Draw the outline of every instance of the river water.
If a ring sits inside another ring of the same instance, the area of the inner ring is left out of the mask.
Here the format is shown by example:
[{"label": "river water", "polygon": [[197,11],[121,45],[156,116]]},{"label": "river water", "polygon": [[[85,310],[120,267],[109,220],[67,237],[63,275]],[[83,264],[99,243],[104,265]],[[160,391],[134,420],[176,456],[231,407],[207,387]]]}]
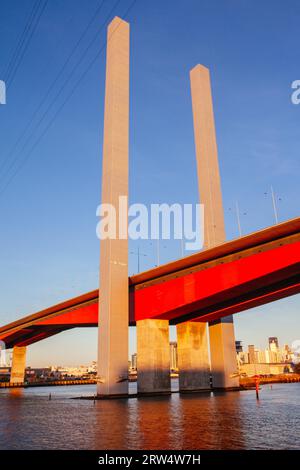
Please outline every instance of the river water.
[{"label": "river water", "polygon": [[[230,392],[213,394],[181,395],[174,393],[169,397],[100,401],[70,399],[78,396],[94,395],[95,385],[0,390],[0,449],[188,449],[300,449],[300,383],[294,383],[263,386],[257,403],[254,391]],[[51,392],[52,399],[48,400]]]}]

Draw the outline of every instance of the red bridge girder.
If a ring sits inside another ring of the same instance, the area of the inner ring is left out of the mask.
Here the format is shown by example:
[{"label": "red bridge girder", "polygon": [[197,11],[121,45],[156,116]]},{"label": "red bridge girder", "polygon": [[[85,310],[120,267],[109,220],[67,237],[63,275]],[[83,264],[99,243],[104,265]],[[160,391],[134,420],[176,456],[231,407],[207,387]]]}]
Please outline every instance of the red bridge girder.
[{"label": "red bridge girder", "polygon": [[[129,324],[134,325],[136,321],[148,318],[163,318],[175,323],[191,320],[196,321],[210,321],[285,297],[300,292],[300,217],[226,243],[213,248],[167,264],[129,278],[130,302]],[[25,346],[75,327],[94,327],[98,325],[98,289],[46,309],[0,328],[0,340],[4,341],[8,348],[15,345]]]}]

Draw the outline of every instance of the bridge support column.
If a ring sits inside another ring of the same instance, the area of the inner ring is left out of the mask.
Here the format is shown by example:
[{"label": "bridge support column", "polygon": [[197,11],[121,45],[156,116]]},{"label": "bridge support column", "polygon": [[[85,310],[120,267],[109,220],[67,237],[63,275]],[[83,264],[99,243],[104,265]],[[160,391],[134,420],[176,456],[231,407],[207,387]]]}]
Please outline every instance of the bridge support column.
[{"label": "bridge support column", "polygon": [[138,394],[144,395],[167,394],[171,393],[170,366],[170,354],[169,331],[169,324],[168,320],[153,320],[148,319],[136,321],[137,333],[137,386]]},{"label": "bridge support column", "polygon": [[[204,206],[204,249],[211,248],[224,242],[226,238],[224,220],[224,216],[216,137],[209,69],[199,64],[190,71],[192,101],[197,168],[200,201]],[[234,330],[231,315],[228,319],[223,319],[217,324],[213,323],[209,328],[211,348],[211,361],[214,387],[225,388],[235,387],[238,380],[229,377],[236,369]]]},{"label": "bridge support column", "polygon": [[10,379],[10,383],[13,384],[19,384],[24,383],[25,376],[26,360],[26,347],[19,347],[15,346],[13,349],[12,364]]},{"label": "bridge support column", "polygon": [[207,327],[207,323],[197,322],[185,322],[177,325],[177,349],[178,357],[179,379],[179,388],[180,392],[199,391],[210,390],[210,368],[208,356]]},{"label": "bridge support column", "polygon": [[[107,38],[107,55],[105,101],[102,179],[102,204],[110,205],[105,210],[103,205],[100,215],[107,216],[114,212],[117,229],[117,233],[101,239],[100,257],[99,331],[98,364],[98,381],[97,394],[101,397],[128,395],[128,327],[129,311],[128,288],[128,248],[127,225],[128,171],[129,119],[129,24],[116,16],[108,27]],[[101,227],[103,231],[112,230],[107,221],[107,226]],[[126,230],[120,227],[120,220],[126,223]],[[122,196],[123,211],[118,207]]]},{"label": "bridge support column", "polygon": [[212,385],[214,389],[219,389],[223,390],[228,389],[235,389],[239,387],[239,376],[234,376],[237,372],[237,362],[235,344],[234,328],[232,316],[230,316],[211,323],[209,327],[211,364],[212,380]]}]

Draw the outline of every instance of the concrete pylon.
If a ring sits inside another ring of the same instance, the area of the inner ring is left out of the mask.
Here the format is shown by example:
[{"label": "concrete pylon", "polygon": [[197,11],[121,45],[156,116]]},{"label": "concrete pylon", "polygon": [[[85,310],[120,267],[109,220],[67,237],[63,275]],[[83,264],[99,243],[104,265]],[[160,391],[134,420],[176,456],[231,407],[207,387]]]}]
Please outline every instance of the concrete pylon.
[{"label": "concrete pylon", "polygon": [[169,330],[169,320],[157,320],[148,319],[136,321],[137,333],[137,386],[138,394],[144,395],[167,394],[171,392],[170,371],[170,353]]},{"label": "concrete pylon", "polygon": [[210,370],[208,354],[207,331],[207,327],[206,323],[196,322],[189,321],[177,325],[177,350],[178,358],[179,380],[179,389],[181,392],[210,390]]},{"label": "concrete pylon", "polygon": [[[98,381],[97,392],[98,396],[110,396],[127,395],[128,391],[128,320],[129,316],[128,283],[128,246],[127,233],[124,239],[119,239],[117,232],[117,239],[106,238],[101,240],[100,249],[99,339],[98,356]],[[129,39],[130,29],[128,23],[116,16],[109,25],[107,35],[107,49],[105,105],[103,154],[102,181],[102,204],[110,204],[116,209],[116,221],[119,221],[119,196],[128,196],[129,127]]]},{"label": "concrete pylon", "polygon": [[19,347],[15,346],[13,349],[12,363],[10,379],[10,383],[13,384],[20,384],[24,383],[25,374],[26,362],[26,347]]},{"label": "concrete pylon", "polygon": [[[204,249],[213,247],[224,242],[226,238],[224,221],[224,217],[216,138],[209,69],[199,64],[191,70],[190,74],[195,144],[200,201],[204,206]],[[234,388],[239,386],[239,379],[233,376],[237,369],[233,320],[231,316],[209,325],[212,379],[214,388]]]},{"label": "concrete pylon", "polygon": [[234,327],[232,316],[230,316],[209,324],[210,346],[213,388],[222,390],[227,389],[233,389],[239,386],[239,379],[236,375],[237,369],[237,364],[235,344]]}]

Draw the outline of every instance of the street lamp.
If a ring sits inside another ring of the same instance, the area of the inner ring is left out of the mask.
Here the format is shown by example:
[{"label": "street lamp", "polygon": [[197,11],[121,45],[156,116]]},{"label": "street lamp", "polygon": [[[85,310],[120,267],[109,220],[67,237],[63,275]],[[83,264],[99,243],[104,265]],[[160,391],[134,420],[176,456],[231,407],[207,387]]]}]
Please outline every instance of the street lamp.
[{"label": "street lamp", "polygon": [[[278,215],[278,212],[277,201],[281,201],[282,199],[279,197],[277,197],[274,191],[273,186],[270,187],[271,192],[271,196],[273,209],[275,222],[277,225],[279,221]],[[268,192],[265,192],[264,195],[268,195]]]},{"label": "street lamp", "polygon": [[[239,206],[238,201],[236,201],[234,210],[237,222],[239,237],[242,237],[241,218],[240,217],[240,210]],[[243,214],[244,216],[247,215],[247,212],[244,212]],[[232,208],[229,208],[229,211],[232,211]]]},{"label": "street lamp", "polygon": [[140,270],[140,258],[141,256],[146,257],[147,257],[147,254],[143,253],[140,252],[140,247],[138,246],[137,252],[131,251],[130,254],[137,255],[137,261],[138,267],[137,265],[138,269],[137,271],[139,274]]},{"label": "street lamp", "polygon": [[[160,264],[160,254],[161,248],[160,244],[160,240],[159,237],[156,241],[156,262],[155,266],[158,267]],[[154,245],[151,241],[150,244],[151,246],[155,246]],[[166,245],[163,245],[162,248],[166,248]]]}]

